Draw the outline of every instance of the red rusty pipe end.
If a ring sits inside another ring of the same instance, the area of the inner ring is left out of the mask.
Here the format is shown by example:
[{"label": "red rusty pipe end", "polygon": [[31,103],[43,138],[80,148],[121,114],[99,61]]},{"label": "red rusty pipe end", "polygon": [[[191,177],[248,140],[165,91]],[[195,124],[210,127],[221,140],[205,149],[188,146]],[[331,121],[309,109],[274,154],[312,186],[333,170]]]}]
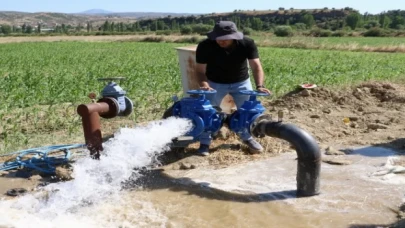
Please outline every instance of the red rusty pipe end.
[{"label": "red rusty pipe end", "polygon": [[107,103],[103,102],[100,102],[98,103],[82,104],[78,106],[77,111],[78,114],[83,117],[87,115],[89,115],[94,112],[101,113],[109,112],[109,106]]},{"label": "red rusty pipe end", "polygon": [[77,113],[82,117],[82,123],[86,145],[90,152],[91,157],[95,159],[99,159],[100,153],[103,149],[102,144],[102,136],[100,122],[100,116],[105,117],[112,118],[118,115],[117,110],[119,110],[118,104],[112,99],[108,98],[101,98],[103,100],[96,103],[84,104],[79,105],[77,109]]}]

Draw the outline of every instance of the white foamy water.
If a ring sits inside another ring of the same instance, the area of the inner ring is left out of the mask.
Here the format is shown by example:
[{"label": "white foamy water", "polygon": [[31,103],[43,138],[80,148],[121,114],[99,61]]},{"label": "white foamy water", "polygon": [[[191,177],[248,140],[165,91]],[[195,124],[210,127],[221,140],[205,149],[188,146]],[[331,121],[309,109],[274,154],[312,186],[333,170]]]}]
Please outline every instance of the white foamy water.
[{"label": "white foamy water", "polygon": [[148,202],[134,199],[129,200],[122,197],[122,182],[127,181],[131,178],[135,179],[141,176],[133,169],[151,166],[156,164],[156,157],[169,149],[169,144],[172,138],[183,135],[192,127],[191,123],[184,119],[170,118],[162,121],[151,122],[146,126],[133,128],[123,128],[109,141],[104,144],[104,150],[99,160],[95,160],[88,157],[82,158],[72,164],[74,169],[74,180],[66,182],[57,183],[48,185],[38,192],[20,197],[14,200],[0,201],[0,226],[13,227],[104,227],[162,226],[167,219]]}]

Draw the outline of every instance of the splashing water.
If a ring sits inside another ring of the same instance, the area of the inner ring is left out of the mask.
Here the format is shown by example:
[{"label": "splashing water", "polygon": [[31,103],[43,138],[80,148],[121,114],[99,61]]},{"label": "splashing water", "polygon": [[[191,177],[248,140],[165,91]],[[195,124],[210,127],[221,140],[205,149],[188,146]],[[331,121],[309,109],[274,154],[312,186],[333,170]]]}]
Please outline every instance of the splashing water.
[{"label": "splashing water", "polygon": [[156,157],[169,149],[169,144],[172,138],[183,135],[191,128],[191,123],[186,120],[171,117],[165,120],[152,122],[143,127],[129,128],[122,128],[114,137],[104,144],[104,150],[98,161],[88,157],[80,159],[72,164],[74,180],[66,182],[51,184],[45,187],[41,191],[18,198],[14,200],[0,201],[0,226],[13,227],[119,227],[158,225],[162,226],[167,219],[152,207],[150,203],[134,199],[129,200],[122,196],[122,183],[130,178],[137,179],[141,174],[135,172],[134,168],[150,167],[156,163]]}]

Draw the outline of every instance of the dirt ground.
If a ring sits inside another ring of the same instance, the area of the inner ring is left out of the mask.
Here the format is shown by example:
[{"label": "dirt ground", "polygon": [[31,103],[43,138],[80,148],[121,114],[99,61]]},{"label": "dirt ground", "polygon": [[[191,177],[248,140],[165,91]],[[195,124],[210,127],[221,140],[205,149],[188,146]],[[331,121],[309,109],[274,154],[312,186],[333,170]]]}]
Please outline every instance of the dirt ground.
[{"label": "dirt ground", "polygon": [[[275,100],[261,100],[267,113],[272,115],[274,119],[278,118],[277,114],[282,110],[283,114],[283,122],[294,124],[311,134],[318,142],[323,154],[337,154],[350,152],[350,148],[361,146],[379,146],[391,148],[401,153],[405,153],[405,83],[366,82],[346,88],[319,87],[312,89],[297,89]],[[223,127],[210,148],[210,155],[206,157],[194,156],[199,144],[192,144],[184,149],[176,148],[159,158],[164,169],[191,169],[203,166],[212,166],[220,168],[234,164],[269,158],[283,152],[292,150],[288,142],[275,138],[267,137],[258,139],[265,149],[264,153],[254,155],[250,154],[245,146],[241,143],[236,135]],[[1,194],[5,193],[7,186],[15,186],[10,184],[13,173],[3,173],[0,178]],[[31,189],[42,180],[38,176],[24,183],[18,182],[22,187]],[[398,216],[404,220],[405,214],[405,205],[398,210]],[[68,179],[65,174],[60,174],[59,178]],[[400,164],[405,166],[405,159],[403,159]]]}]

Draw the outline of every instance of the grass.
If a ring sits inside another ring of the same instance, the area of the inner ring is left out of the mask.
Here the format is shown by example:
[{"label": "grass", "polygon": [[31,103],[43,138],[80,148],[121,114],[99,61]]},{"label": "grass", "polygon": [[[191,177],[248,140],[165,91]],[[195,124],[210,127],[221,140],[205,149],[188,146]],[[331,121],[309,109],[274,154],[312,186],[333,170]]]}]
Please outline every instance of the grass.
[{"label": "grass", "polygon": [[[126,80],[118,83],[127,92],[127,96],[134,102],[134,111],[128,118],[102,119],[103,133],[113,133],[120,127],[161,118],[163,112],[171,103],[171,97],[175,94],[181,96],[182,91],[181,76],[175,47],[188,45],[183,43],[110,42],[61,42],[9,43],[0,45],[0,110],[0,154],[27,148],[59,143],[83,143],[84,141],[80,118],[76,112],[77,106],[82,103],[89,103],[88,92],[100,93],[106,82],[99,82],[97,78],[124,76]],[[260,54],[266,77],[266,86],[278,96],[289,91],[299,84],[307,82],[315,83],[321,86],[334,85],[349,85],[357,82],[371,79],[384,80],[395,80],[404,76],[405,68],[405,58],[404,54],[388,53],[369,53],[323,50],[309,50],[260,47]]]}]

